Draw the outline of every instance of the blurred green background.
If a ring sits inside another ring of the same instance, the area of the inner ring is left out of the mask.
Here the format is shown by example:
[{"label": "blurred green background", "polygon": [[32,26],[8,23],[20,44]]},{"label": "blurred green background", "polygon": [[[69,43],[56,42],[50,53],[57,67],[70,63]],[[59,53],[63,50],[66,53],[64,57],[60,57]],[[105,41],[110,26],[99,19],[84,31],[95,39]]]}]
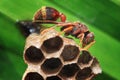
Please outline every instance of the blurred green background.
[{"label": "blurred green background", "polygon": [[120,0],[58,0],[10,0],[0,0],[0,80],[21,80],[22,76],[24,72],[27,67],[23,60],[23,55],[22,57],[25,41],[24,37],[21,35],[19,30],[17,29],[15,24],[17,20],[24,20],[29,19],[31,20],[35,11],[39,9],[42,6],[49,6],[53,7],[67,15],[68,22],[69,21],[79,21],[85,23],[89,27],[91,31],[93,31],[96,37],[95,38],[96,42],[95,45],[90,48],[90,50],[91,54],[97,57],[100,62],[101,68],[102,66],[103,73],[98,76],[93,80],[120,80],[120,62],[119,64],[120,56]]}]

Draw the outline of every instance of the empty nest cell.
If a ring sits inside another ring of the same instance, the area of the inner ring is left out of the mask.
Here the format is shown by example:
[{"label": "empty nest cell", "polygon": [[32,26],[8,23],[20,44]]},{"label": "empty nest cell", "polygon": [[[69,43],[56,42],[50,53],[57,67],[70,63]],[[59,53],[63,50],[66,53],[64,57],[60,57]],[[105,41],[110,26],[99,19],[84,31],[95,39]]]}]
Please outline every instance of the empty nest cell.
[{"label": "empty nest cell", "polygon": [[49,76],[51,77],[47,77],[46,80],[62,80],[60,77],[56,76]]},{"label": "empty nest cell", "polygon": [[92,57],[88,51],[82,51],[82,53],[79,58],[78,60],[78,64],[82,64],[80,63],[84,64],[88,64],[92,59]]},{"label": "empty nest cell", "polygon": [[50,38],[44,41],[41,47],[41,49],[45,51],[47,53],[52,53],[57,51],[62,47],[63,43],[63,41],[61,37],[57,36],[56,37]]},{"label": "empty nest cell", "polygon": [[59,74],[62,78],[66,78],[73,77],[75,74],[79,69],[78,65],[75,63],[73,64],[64,65]]},{"label": "empty nest cell", "polygon": [[76,80],[86,80],[91,77],[89,76],[92,76],[92,72],[91,68],[87,67],[88,68],[85,68],[81,70],[80,69],[76,76],[76,78],[75,76]]},{"label": "empty nest cell", "polygon": [[80,52],[79,48],[73,45],[65,45],[65,46],[61,54],[62,59],[65,61],[70,61],[76,59],[77,55],[78,56]]},{"label": "empty nest cell", "polygon": [[28,72],[24,79],[25,80],[45,80],[43,78],[39,73],[35,72],[30,72],[29,74]]},{"label": "empty nest cell", "polygon": [[44,56],[41,50],[33,46],[30,46],[25,52],[25,60],[32,63],[36,63],[41,62],[44,58]]},{"label": "empty nest cell", "polygon": [[41,68],[45,74],[50,74],[57,73],[60,69],[62,66],[62,64],[59,58],[52,58],[45,60],[45,61],[41,66]]}]

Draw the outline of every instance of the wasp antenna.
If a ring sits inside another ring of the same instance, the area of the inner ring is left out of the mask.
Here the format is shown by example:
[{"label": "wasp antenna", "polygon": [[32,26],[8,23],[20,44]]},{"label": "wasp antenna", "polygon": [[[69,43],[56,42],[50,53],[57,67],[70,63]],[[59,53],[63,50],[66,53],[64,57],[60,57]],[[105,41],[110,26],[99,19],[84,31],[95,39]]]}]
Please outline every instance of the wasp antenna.
[{"label": "wasp antenna", "polygon": [[85,47],[84,46],[83,50],[87,50],[97,41],[94,41],[92,42]]},{"label": "wasp antenna", "polygon": [[45,23],[52,24],[61,24],[63,22],[59,22],[47,20],[34,20],[33,22],[47,24]]}]

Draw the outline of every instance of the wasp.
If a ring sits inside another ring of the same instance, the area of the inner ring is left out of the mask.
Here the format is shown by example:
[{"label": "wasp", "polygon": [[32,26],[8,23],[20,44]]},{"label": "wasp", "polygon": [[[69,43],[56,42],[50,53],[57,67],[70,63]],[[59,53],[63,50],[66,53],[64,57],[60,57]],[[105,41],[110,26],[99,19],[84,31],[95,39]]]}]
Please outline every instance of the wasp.
[{"label": "wasp", "polygon": [[[23,26],[24,29],[27,30],[28,33],[27,36],[32,33],[37,32],[35,33],[40,33],[41,29],[45,28],[46,27],[41,25],[44,24],[57,24],[53,27],[51,28],[53,28],[57,26],[60,26],[61,28],[61,33],[60,31],[59,35],[64,32],[65,33],[64,35],[66,36],[71,35],[79,39],[80,39],[80,43],[81,43],[83,48],[84,46],[87,49],[92,45],[95,43],[94,36],[93,32],[89,32],[91,31],[87,28],[87,26],[79,22],[66,22],[66,16],[62,13],[55,9],[51,7],[43,7],[40,9],[34,14],[33,21],[21,21],[20,20],[19,25]],[[58,23],[57,21],[60,17],[60,21]],[[50,30],[49,28],[48,30]],[[47,31],[46,29],[45,31]]]},{"label": "wasp", "polygon": [[[55,9],[51,7],[49,7],[43,6],[42,8],[37,11],[34,15],[33,20],[23,20],[17,21],[17,26],[18,24],[19,28],[25,37],[29,36],[29,34],[34,33],[39,33],[47,27],[42,25],[43,24],[57,24],[63,22],[67,21],[66,20],[66,16],[62,13]],[[60,22],[55,22],[59,19],[60,17]]]}]

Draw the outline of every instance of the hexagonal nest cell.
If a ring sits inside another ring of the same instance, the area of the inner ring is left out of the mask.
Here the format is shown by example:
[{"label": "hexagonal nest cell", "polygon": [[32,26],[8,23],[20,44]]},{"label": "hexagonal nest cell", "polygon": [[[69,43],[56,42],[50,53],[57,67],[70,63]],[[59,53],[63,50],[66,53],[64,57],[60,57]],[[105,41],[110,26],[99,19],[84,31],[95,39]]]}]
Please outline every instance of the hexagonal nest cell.
[{"label": "hexagonal nest cell", "polygon": [[89,80],[88,77],[89,79],[92,75],[92,71],[91,68],[87,67],[89,68],[85,68],[81,70],[80,69],[76,76],[76,78],[75,76],[76,80]]},{"label": "hexagonal nest cell", "polygon": [[35,72],[29,72],[31,73],[27,73],[27,75],[26,75],[24,80],[45,80],[43,78],[39,73]]},{"label": "hexagonal nest cell", "polygon": [[[91,55],[89,51],[83,50],[79,47],[78,46],[73,40],[60,36],[56,30],[52,29],[53,30],[44,31],[46,32],[38,35],[30,35],[27,39],[24,52],[24,59],[28,66],[28,67],[26,70],[22,80],[92,80],[93,77],[100,73],[101,73],[101,69],[99,65],[99,63],[97,59]],[[54,55],[58,55],[57,56],[53,56],[53,54],[54,52]],[[46,57],[49,55],[51,55],[50,57]],[[56,52],[58,54],[55,54]],[[50,34],[53,33],[55,34]],[[50,35],[47,35],[48,34]]]},{"label": "hexagonal nest cell", "polygon": [[62,80],[60,77],[56,76],[49,76],[51,77],[47,77],[46,80]]},{"label": "hexagonal nest cell", "polygon": [[62,64],[59,58],[49,58],[51,59],[46,59],[42,65],[41,64],[41,68],[45,74],[50,74],[57,73],[60,69],[62,66]]},{"label": "hexagonal nest cell", "polygon": [[41,62],[44,58],[44,56],[41,50],[33,46],[31,46],[25,51],[25,55],[23,56],[25,56],[25,60],[32,63],[36,63]]},{"label": "hexagonal nest cell", "polygon": [[88,64],[90,60],[91,62],[92,58],[92,57],[88,51],[82,51],[82,53],[79,58],[78,61],[78,63]]},{"label": "hexagonal nest cell", "polygon": [[51,38],[44,41],[41,47],[41,49],[45,51],[45,52],[49,54],[50,53],[56,52],[57,51],[61,49],[59,48],[61,48],[63,44],[63,40],[58,36]]},{"label": "hexagonal nest cell", "polygon": [[[80,53],[80,51],[78,47],[71,45],[65,45],[65,46],[61,54],[62,59],[65,61],[71,61],[77,58],[77,57]],[[68,55],[69,55],[69,56],[68,57]]]},{"label": "hexagonal nest cell", "polygon": [[79,66],[78,68],[77,64],[73,63],[75,64],[72,64],[64,65],[59,74],[61,77],[65,79],[70,77],[74,77],[75,73],[79,70]]}]

